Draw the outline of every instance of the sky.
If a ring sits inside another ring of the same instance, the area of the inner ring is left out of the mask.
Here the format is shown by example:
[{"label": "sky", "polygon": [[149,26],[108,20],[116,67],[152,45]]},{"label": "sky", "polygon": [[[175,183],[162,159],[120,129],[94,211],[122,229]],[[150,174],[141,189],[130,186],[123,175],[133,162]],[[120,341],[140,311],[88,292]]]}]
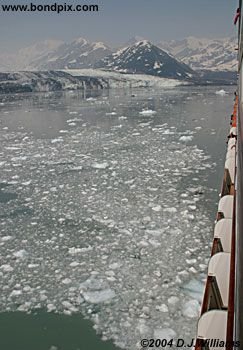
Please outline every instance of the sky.
[{"label": "sky", "polygon": [[[45,39],[56,39],[66,41],[70,41],[75,38],[82,37],[92,41],[102,41],[111,46],[117,46],[127,41],[134,36],[140,36],[150,40],[155,43],[170,39],[181,39],[188,36],[211,38],[217,38],[233,36],[237,33],[233,23],[233,18],[239,0],[91,0],[32,0],[33,4],[69,4],[99,4],[99,12],[92,12],[64,13],[60,14],[43,12],[7,13],[0,8],[0,44],[1,52],[12,52],[19,48],[28,46]],[[1,0],[0,5],[5,4],[30,4],[31,0]]]}]

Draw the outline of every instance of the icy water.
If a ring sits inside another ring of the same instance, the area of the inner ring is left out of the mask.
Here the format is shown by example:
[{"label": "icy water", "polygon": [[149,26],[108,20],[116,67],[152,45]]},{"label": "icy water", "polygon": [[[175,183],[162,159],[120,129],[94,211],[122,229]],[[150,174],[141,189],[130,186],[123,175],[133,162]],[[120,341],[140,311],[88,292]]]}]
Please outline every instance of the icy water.
[{"label": "icy water", "polygon": [[0,348],[11,350],[109,350],[120,348],[130,350],[140,349],[140,338],[183,338],[189,341],[194,337],[212,239],[212,230],[221,182],[225,153],[225,142],[233,100],[234,87],[228,88],[225,96],[214,94],[218,87],[185,87],[166,90],[111,91],[83,96],[75,92],[66,93],[0,96],[0,327],[1,331]]}]

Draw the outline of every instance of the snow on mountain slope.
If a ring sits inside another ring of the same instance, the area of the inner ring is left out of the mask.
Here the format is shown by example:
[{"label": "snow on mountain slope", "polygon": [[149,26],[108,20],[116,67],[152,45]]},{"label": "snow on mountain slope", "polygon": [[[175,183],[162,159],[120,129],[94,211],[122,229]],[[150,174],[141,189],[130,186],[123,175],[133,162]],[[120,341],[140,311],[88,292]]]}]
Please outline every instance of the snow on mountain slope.
[{"label": "snow on mountain slope", "polygon": [[30,65],[33,60],[39,59],[44,56],[49,52],[54,50],[58,48],[64,42],[57,40],[43,40],[45,41],[38,42],[33,45],[23,48],[22,48],[15,53],[7,54],[0,54],[0,71],[14,71],[28,69]]},{"label": "snow on mountain slope", "polygon": [[190,78],[195,74],[192,69],[183,63],[178,61],[159,48],[152,44],[146,40],[138,42],[131,46],[123,48],[103,59],[94,66],[97,68],[101,68],[124,73],[136,74],[146,74],[160,77],[177,79],[182,80]]},{"label": "snow on mountain slope", "polygon": [[201,70],[224,71],[232,71],[236,70],[237,64],[237,52],[235,49],[237,46],[237,42],[236,38],[214,39],[200,39],[193,37],[189,37],[182,40],[174,40],[161,42],[158,46],[169,53],[174,56],[179,60],[190,66],[193,70]]},{"label": "snow on mountain slope", "polygon": [[90,42],[82,38],[78,38],[70,43],[66,43],[56,40],[47,40],[35,43],[34,45],[21,49],[14,53],[9,54],[3,53],[0,54],[0,71],[41,70],[76,69],[99,67],[122,72],[128,72],[153,75],[167,77],[179,78],[181,73],[181,80],[193,73],[186,65],[196,71],[219,72],[235,72],[237,65],[237,52],[235,49],[237,45],[237,40],[233,38],[219,39],[201,39],[190,37],[183,40],[174,40],[161,42],[158,48],[140,37],[133,37],[123,46],[116,53],[112,55],[113,50],[101,42]]},{"label": "snow on mountain slope", "polygon": [[70,43],[65,43],[52,52],[36,60],[31,63],[31,67],[37,69],[53,70],[58,69],[63,69],[67,68],[72,69],[83,68],[87,68],[92,67],[95,62],[100,60],[112,52],[110,48],[101,42],[89,42],[87,39],[79,38],[74,40]]}]

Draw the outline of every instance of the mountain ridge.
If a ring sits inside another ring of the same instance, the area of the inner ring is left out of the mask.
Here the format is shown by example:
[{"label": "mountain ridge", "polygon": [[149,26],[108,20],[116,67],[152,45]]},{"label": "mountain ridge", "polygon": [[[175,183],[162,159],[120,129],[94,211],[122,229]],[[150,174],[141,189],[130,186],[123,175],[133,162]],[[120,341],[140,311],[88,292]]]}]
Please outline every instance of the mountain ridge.
[{"label": "mountain ridge", "polygon": [[104,58],[95,64],[95,68],[100,68],[128,74],[146,74],[166,78],[172,78],[182,80],[182,79],[186,80],[191,78],[196,74],[190,67],[183,63],[176,60],[176,59],[147,40],[142,40],[133,45],[121,49]]},{"label": "mountain ridge", "polygon": [[237,68],[237,52],[234,50],[237,46],[237,42],[236,38],[207,39],[205,38],[196,38],[191,36],[181,40],[177,40],[163,41],[158,44],[159,47],[165,50],[171,54],[179,60],[187,64],[193,69],[197,71],[207,70],[210,71],[235,71]]},{"label": "mountain ridge", "polygon": [[[46,40],[39,42],[10,54],[4,53],[0,54],[0,71],[39,70],[75,69],[92,68],[100,61],[106,57],[117,51],[102,42],[91,42],[81,37],[73,40],[67,43],[59,40]],[[237,54],[235,50],[237,43],[231,38],[212,39],[196,38],[191,36],[181,40],[177,40],[161,41],[157,46],[178,61],[190,66],[191,69],[200,73],[202,71],[211,72],[236,72],[237,68]],[[132,38],[125,44],[119,47],[120,51],[136,44],[137,42],[148,41],[143,38],[137,36]]]}]

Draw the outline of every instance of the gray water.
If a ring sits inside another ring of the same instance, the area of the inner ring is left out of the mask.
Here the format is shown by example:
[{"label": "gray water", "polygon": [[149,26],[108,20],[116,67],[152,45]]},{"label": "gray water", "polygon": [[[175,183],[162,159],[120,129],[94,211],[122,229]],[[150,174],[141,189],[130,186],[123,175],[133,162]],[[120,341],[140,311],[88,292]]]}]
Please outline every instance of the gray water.
[{"label": "gray water", "polygon": [[[0,266],[0,323],[10,316],[9,332],[5,331],[4,347],[10,350],[31,350],[36,342],[42,349],[87,349],[87,343],[95,337],[92,332],[73,332],[73,328],[90,330],[90,323],[78,322],[84,318],[89,319],[98,335],[96,343],[92,343],[92,350],[111,349],[98,339],[111,340],[120,348],[132,350],[140,348],[140,338],[183,338],[189,341],[194,338],[212,239],[213,220],[216,212],[225,154],[225,143],[233,101],[233,88],[227,88],[228,95],[220,96],[214,93],[221,88],[184,87],[165,90],[112,91],[84,96],[76,92],[5,96],[0,98]],[[27,313],[57,328],[62,324],[65,334],[65,344],[40,332],[27,344],[21,345],[21,336],[15,344],[9,336],[15,322],[28,325]],[[140,113],[148,109],[156,113]],[[70,323],[66,328],[62,322]]]}]

